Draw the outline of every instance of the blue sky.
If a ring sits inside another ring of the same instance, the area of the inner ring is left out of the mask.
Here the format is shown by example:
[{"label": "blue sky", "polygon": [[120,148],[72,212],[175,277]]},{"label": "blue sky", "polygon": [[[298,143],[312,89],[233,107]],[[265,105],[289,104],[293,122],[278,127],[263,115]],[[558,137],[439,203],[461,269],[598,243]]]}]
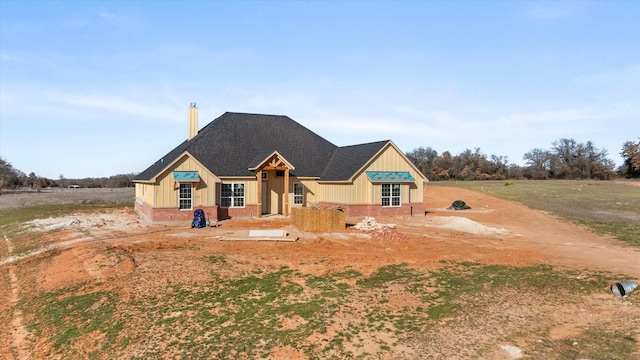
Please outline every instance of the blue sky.
[{"label": "blue sky", "polygon": [[19,170],[54,179],[96,177],[142,171],[186,138],[188,105],[197,102],[200,128],[227,111],[287,115],[338,146],[392,139],[405,153],[421,146],[455,154],[478,147],[483,154],[508,156],[510,163],[523,164],[522,155],[535,148],[551,149],[551,142],[563,138],[594,142],[598,148],[605,149],[617,164],[621,164],[620,152],[623,142],[640,138],[640,1],[495,1],[347,1],[255,1],[235,2],[21,1],[1,0],[0,5],[0,156]]}]

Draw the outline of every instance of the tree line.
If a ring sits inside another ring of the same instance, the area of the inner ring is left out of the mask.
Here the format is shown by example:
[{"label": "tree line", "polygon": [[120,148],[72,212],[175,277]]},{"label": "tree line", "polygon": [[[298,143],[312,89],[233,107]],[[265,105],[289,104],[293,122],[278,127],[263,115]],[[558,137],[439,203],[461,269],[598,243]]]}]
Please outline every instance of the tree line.
[{"label": "tree line", "polygon": [[0,189],[6,189],[27,188],[37,190],[45,188],[65,188],[74,185],[85,188],[110,188],[133,187],[133,179],[136,174],[120,174],[107,177],[75,179],[66,179],[64,175],[60,175],[59,179],[55,180],[39,176],[32,172],[27,175],[23,172],[15,168],[6,160],[0,158]]},{"label": "tree line", "polygon": [[[430,181],[449,180],[494,180],[517,179],[595,179],[606,180],[618,177],[640,178],[640,141],[628,141],[623,144],[620,154],[624,161],[616,170],[614,161],[608,158],[607,150],[597,148],[591,141],[581,143],[571,139],[563,138],[553,142],[550,149],[535,148],[523,155],[526,165],[521,166],[510,163],[507,157],[495,155],[488,156],[482,153],[479,148],[468,149],[454,156],[448,150],[440,154],[430,147],[419,147],[405,155]],[[73,185],[87,188],[98,187],[113,188],[132,187],[135,174],[119,174],[108,177],[76,179],[68,179],[61,175],[59,179],[55,180],[39,176],[32,172],[28,174],[16,169],[7,161],[0,157],[0,189],[30,188],[36,190],[44,188],[63,188]]]},{"label": "tree line", "polygon": [[619,177],[634,178],[640,178],[640,142],[627,141],[623,145],[620,154],[624,161],[623,165],[616,169],[614,161],[608,158],[607,150],[597,148],[592,141],[581,143],[571,139],[563,138],[553,142],[550,149],[535,148],[523,155],[526,165],[522,166],[510,163],[507,157],[495,155],[488,156],[482,153],[479,148],[467,149],[456,156],[447,151],[440,154],[430,147],[419,147],[405,154],[410,160],[430,181],[449,180],[490,180],[523,179],[594,179],[607,180]]}]

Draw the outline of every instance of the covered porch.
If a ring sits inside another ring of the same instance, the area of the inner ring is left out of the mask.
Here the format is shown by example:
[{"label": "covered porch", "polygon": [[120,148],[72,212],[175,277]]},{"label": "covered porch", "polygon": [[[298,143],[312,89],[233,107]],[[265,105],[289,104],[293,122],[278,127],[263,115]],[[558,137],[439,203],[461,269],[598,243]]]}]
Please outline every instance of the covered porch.
[{"label": "covered porch", "polygon": [[295,170],[295,167],[276,151],[275,151],[265,157],[258,158],[255,164],[248,168],[256,174],[257,184],[257,209],[256,214],[259,216],[281,214],[285,216],[289,216],[290,199],[290,180],[291,170]]}]

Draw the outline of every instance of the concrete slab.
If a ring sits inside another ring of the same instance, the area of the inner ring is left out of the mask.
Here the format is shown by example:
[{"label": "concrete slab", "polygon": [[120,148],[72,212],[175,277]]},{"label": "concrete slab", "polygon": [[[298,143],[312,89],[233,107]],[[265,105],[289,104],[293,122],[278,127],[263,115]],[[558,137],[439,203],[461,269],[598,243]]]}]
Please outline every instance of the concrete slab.
[{"label": "concrete slab", "polygon": [[271,229],[269,230],[250,230],[249,233],[249,237],[286,237],[287,235],[286,231],[282,230],[275,230]]},{"label": "concrete slab", "polygon": [[296,242],[298,239],[298,237],[255,237],[229,236],[219,238],[220,241],[254,241],[261,242],[259,241],[276,242]]}]

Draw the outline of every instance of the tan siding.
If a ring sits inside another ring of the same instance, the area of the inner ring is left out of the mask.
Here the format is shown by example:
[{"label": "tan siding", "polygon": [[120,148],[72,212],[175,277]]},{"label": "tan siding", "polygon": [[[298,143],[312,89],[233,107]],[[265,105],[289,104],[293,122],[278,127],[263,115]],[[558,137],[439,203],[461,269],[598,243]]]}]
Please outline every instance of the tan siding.
[{"label": "tan siding", "polygon": [[373,199],[372,191],[373,189],[373,185],[368,178],[364,172],[354,178],[353,204],[360,204],[371,203]]},{"label": "tan siding", "polygon": [[345,204],[352,204],[353,185],[351,184],[337,183],[339,184],[329,183],[323,183],[319,185],[319,193],[320,201],[325,202]]},{"label": "tan siding", "polygon": [[[318,184],[316,180],[306,179],[300,179],[294,178],[290,183],[297,182],[301,182],[304,184],[305,190],[304,194],[305,206],[307,206],[311,203],[318,203]],[[293,204],[293,185],[291,185],[290,194],[291,192],[291,198],[290,203]]]},{"label": "tan siding", "polygon": [[141,183],[136,183],[135,185],[136,197],[138,199],[149,204],[153,204],[154,185],[153,184]]},{"label": "tan siding", "polygon": [[258,203],[257,196],[257,179],[250,179],[246,178],[241,180],[242,181],[246,184],[245,187],[245,203],[248,204],[256,204]]},{"label": "tan siding", "polygon": [[[296,177],[291,177],[289,182],[290,186],[288,191],[289,201],[289,210],[293,207],[300,207],[300,205],[293,205],[293,184],[297,182],[301,182],[304,187],[304,204],[301,206],[309,206],[309,204],[318,202],[317,197],[318,189],[318,185],[316,180],[310,179],[300,179]],[[291,211],[288,212],[291,213]]]},{"label": "tan siding", "polygon": [[[413,184],[402,184],[401,189],[401,199],[402,203],[422,203],[422,188],[423,184],[422,179],[422,174],[418,173],[411,164],[406,161],[403,155],[398,152],[393,146],[388,146],[384,151],[374,158],[370,164],[358,177],[368,182],[365,171],[408,171],[417,181]],[[375,189],[372,193],[376,197],[370,200],[374,203],[380,203],[380,186],[376,184]]]},{"label": "tan siding", "polygon": [[173,171],[197,171],[200,177],[200,181],[196,186],[193,205],[194,208],[201,205],[214,205],[216,202],[216,177],[189,156],[185,156],[172,167],[159,175],[157,179],[157,186],[155,186],[155,207],[178,207],[178,192],[175,188],[175,182],[173,176]]},{"label": "tan siding", "polygon": [[318,201],[348,204],[379,204],[381,195],[380,185],[371,183],[366,174],[366,171],[407,171],[416,179],[415,183],[408,184],[403,183],[401,187],[401,199],[402,203],[422,203],[422,175],[415,170],[402,154],[397,151],[395,147],[389,145],[383,151],[373,158],[366,168],[354,176],[352,184],[338,183],[323,183],[319,184],[319,196]]}]

